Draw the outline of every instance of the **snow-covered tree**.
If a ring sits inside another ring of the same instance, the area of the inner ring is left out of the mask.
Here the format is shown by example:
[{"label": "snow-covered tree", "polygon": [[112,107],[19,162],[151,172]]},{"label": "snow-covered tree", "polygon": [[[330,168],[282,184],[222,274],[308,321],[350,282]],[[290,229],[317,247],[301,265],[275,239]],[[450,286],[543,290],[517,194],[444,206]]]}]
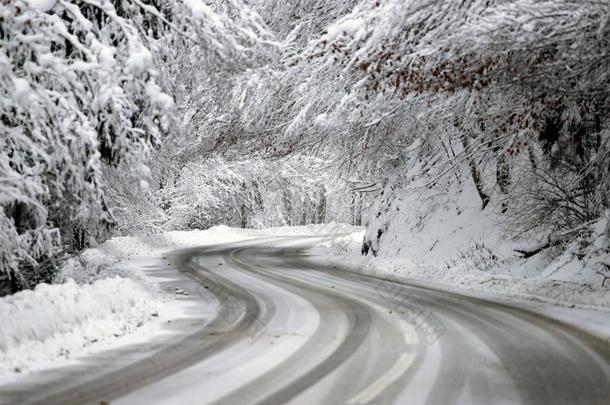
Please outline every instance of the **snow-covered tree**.
[{"label": "snow-covered tree", "polygon": [[50,0],[14,0],[0,10],[0,131],[7,135],[0,139],[0,270],[17,282],[22,270],[50,263],[62,249],[82,249],[89,237],[104,237],[107,229],[122,233],[205,227],[224,222],[239,226],[299,224],[343,217],[350,211],[353,224],[369,211],[368,247],[377,251],[384,224],[373,223],[378,214],[393,207],[398,196],[420,192],[437,207],[442,194],[472,192],[483,209],[497,209],[505,218],[511,235],[544,234],[552,244],[576,238],[610,206],[608,56],[610,11],[605,3],[592,0],[464,0],[363,0],[280,2],[273,0],[238,1]]},{"label": "snow-covered tree", "polygon": [[322,160],[307,156],[293,156],[287,159],[269,160],[254,158],[232,161],[217,156],[187,163],[167,186],[155,193],[155,199],[161,203],[162,215],[155,213],[155,218],[165,218],[162,229],[171,230],[204,229],[220,224],[238,227],[260,228],[287,225],[305,225],[311,223],[324,223],[327,217],[337,220],[350,221],[350,205],[338,197],[345,191],[339,188]]},{"label": "snow-covered tree", "polygon": [[[604,2],[571,0],[539,2],[525,0],[505,1],[386,0],[363,2],[350,13],[328,28],[326,34],[310,46],[304,57],[319,66],[320,71],[333,72],[344,83],[347,92],[373,97],[377,94],[409,104],[422,106],[423,113],[410,119],[435,123],[436,131],[419,131],[420,145],[436,144],[448,134],[460,145],[461,153],[443,163],[448,168],[460,169],[459,161],[467,165],[485,208],[495,189],[508,215],[513,217],[514,231],[521,233],[525,227],[515,226],[525,206],[539,206],[541,212],[555,212],[571,221],[559,220],[557,216],[539,216],[535,223],[539,230],[552,228],[550,238],[572,237],[570,230],[576,223],[587,222],[600,215],[607,206],[607,169],[602,162],[607,160],[608,87],[604,84],[608,77],[608,7]],[[527,184],[537,191],[543,186],[549,193],[538,193],[519,189]],[[490,163],[495,165],[495,176],[483,176]],[[548,197],[535,200],[526,199],[535,195]],[[547,180],[562,179],[560,183]]]},{"label": "snow-covered tree", "polygon": [[[88,0],[78,1],[56,0],[15,0],[0,7],[0,216],[0,272],[8,275],[14,289],[32,285],[50,276],[54,260],[61,251],[83,248],[90,237],[103,236],[103,231],[116,223],[111,204],[122,199],[108,193],[110,187],[134,195],[147,192],[150,175],[148,158],[170,134],[174,137],[179,129],[176,111],[180,112],[185,102],[178,96],[185,91],[193,94],[193,82],[211,79],[206,76],[214,69],[240,65],[255,57],[255,49],[266,41],[257,17],[240,3],[228,2],[215,9],[198,0],[180,2]],[[180,55],[180,60],[171,60],[174,55]]]}]

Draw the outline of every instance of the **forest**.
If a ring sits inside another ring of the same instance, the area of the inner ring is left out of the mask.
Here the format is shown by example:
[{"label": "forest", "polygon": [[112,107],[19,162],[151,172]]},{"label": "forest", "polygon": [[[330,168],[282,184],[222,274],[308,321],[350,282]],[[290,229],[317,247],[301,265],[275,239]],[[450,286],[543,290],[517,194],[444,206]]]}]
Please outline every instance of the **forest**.
[{"label": "forest", "polygon": [[244,229],[340,222],[367,228],[361,250],[364,255],[392,255],[401,245],[401,234],[423,228],[433,213],[445,210],[459,216],[465,200],[474,201],[480,215],[493,215],[495,226],[505,240],[524,242],[511,253],[522,258],[569,255],[581,261],[596,260],[600,266],[591,269],[605,278],[610,268],[602,259],[610,254],[610,4],[601,0],[301,0],[3,0],[0,4],[0,291],[5,295],[52,281],[65,259],[116,236],[156,234],[169,231],[203,229],[221,224]]}]

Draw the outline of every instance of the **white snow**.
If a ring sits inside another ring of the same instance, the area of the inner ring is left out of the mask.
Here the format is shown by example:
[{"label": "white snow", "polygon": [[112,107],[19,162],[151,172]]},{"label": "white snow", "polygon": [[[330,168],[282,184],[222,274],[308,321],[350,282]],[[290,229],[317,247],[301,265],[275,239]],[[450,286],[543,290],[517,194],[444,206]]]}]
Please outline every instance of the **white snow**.
[{"label": "white snow", "polygon": [[[602,279],[595,271],[595,265],[603,258],[592,258],[582,261],[566,254],[554,259],[543,252],[528,259],[518,258],[513,251],[518,242],[505,240],[500,230],[497,213],[492,209],[481,211],[479,200],[461,195],[456,206],[440,207],[428,214],[425,224],[420,228],[414,228],[410,214],[394,215],[393,224],[382,237],[383,244],[378,257],[362,256],[361,251],[364,232],[356,232],[337,240],[327,240],[316,250],[325,264],[335,266],[348,265],[350,269],[367,274],[488,299],[507,301],[513,305],[519,305],[571,323],[602,336],[610,337],[610,288],[601,286]],[[415,197],[398,202],[403,211],[414,206]],[[601,219],[600,224],[605,224],[605,219]]]},{"label": "white snow", "polygon": [[13,80],[15,91],[15,97],[18,102],[23,105],[29,103],[32,94],[32,90],[29,83],[26,79],[18,78],[14,78]]},{"label": "white snow", "polygon": [[[144,271],[144,267],[168,268],[164,256],[173,249],[240,241],[261,237],[310,236],[317,238],[319,260],[331,265],[349,264],[355,271],[399,279],[420,285],[460,292],[488,299],[507,301],[572,323],[604,336],[610,336],[610,302],[608,290],[584,287],[576,282],[585,276],[569,263],[555,271],[540,271],[535,269],[551,268],[542,260],[496,267],[481,270],[480,251],[465,255],[463,247],[483,237],[499,243],[488,245],[499,251],[503,245],[488,232],[493,218],[485,218],[474,208],[453,216],[443,210],[429,217],[430,223],[442,229],[447,238],[435,240],[433,230],[424,227],[418,232],[400,227],[394,236],[407,250],[392,254],[388,252],[377,258],[360,256],[363,228],[333,223],[329,224],[261,229],[235,229],[220,225],[207,230],[165,233],[147,236],[114,238],[67,261],[55,285],[40,284],[34,291],[25,291],[0,299],[0,319],[4,320],[0,334],[0,380],[12,380],[22,378],[30,372],[77,361],[87,355],[118,346],[146,341],[163,333],[162,327],[167,320],[180,318],[193,308],[191,298],[177,289],[170,292],[160,290],[158,282],[168,280],[158,278],[153,271]],[[212,315],[215,304],[210,302],[207,308],[197,308]],[[558,278],[572,279],[562,283]]]},{"label": "white snow", "polygon": [[200,19],[207,18],[208,23],[212,23],[213,26],[219,28],[223,26],[222,22],[218,15],[207,5],[203,1],[199,0],[182,0],[185,4],[191,11],[194,17]]},{"label": "white snow", "polygon": [[3,321],[0,331],[0,375],[13,372],[20,373],[54,366],[58,359],[69,359],[73,353],[88,352],[88,347],[97,342],[105,342],[133,332],[159,314],[161,303],[153,294],[132,280],[116,277],[99,280],[87,285],[79,285],[72,280],[56,285],[40,284],[32,291],[26,290],[0,300],[0,317]]},{"label": "white snow", "polygon": [[108,66],[116,63],[115,56],[116,52],[116,48],[103,44],[93,37],[91,40],[91,49],[97,53],[99,62],[104,65]]},{"label": "white snow", "polygon": [[146,88],[146,92],[150,99],[152,103],[157,105],[162,108],[168,109],[174,106],[174,101],[172,97],[163,92],[159,86],[152,80],[147,83]]},{"label": "white snow", "polygon": [[[596,266],[604,257],[587,257],[582,260],[571,254],[557,255],[547,249],[527,259],[523,258],[514,251],[525,246],[534,248],[540,241],[525,239],[511,239],[507,237],[500,206],[489,205],[485,210],[481,210],[481,202],[472,183],[463,183],[459,189],[454,185],[443,191],[416,189],[406,190],[393,201],[388,211],[378,216],[371,215],[369,227],[373,236],[378,228],[384,229],[377,257],[362,257],[361,252],[363,234],[359,235],[360,241],[345,245],[338,260],[349,262],[366,272],[388,277],[432,283],[450,287],[557,303],[564,306],[601,307],[610,309],[610,289],[601,286],[602,278],[596,271]],[[601,242],[607,220],[604,216],[594,229],[594,243]]]},{"label": "white snow", "polygon": [[140,48],[131,51],[130,55],[127,60],[126,64],[129,71],[135,73],[140,73],[145,71],[153,65],[153,60],[152,53],[147,49],[143,46],[138,47]]},{"label": "white snow", "polygon": [[[147,236],[114,238],[69,260],[64,264],[55,284],[40,284],[32,291],[23,291],[14,295],[0,298],[0,317],[2,324],[0,331],[0,382],[16,380],[36,371],[65,365],[83,359],[88,355],[129,344],[146,342],[167,332],[163,328],[167,321],[190,316],[195,312],[211,316],[216,308],[213,302],[195,301],[180,289],[161,291],[159,282],[168,280],[143,269],[153,267],[167,269],[166,254],[174,249],[241,241],[258,237],[272,237],[289,235],[312,236],[352,232],[360,228],[332,223],[289,228],[249,229],[236,229],[221,225],[207,230],[165,233]],[[207,304],[208,308],[200,307]]]},{"label": "white snow", "polygon": [[57,2],[57,0],[26,0],[27,4],[32,8],[38,11],[42,12],[46,12],[50,10],[54,7]]},{"label": "white snow", "polygon": [[345,18],[334,24],[329,26],[327,30],[327,34],[325,37],[326,40],[331,41],[342,35],[351,35],[359,30],[362,30],[365,24],[364,20],[360,17],[349,16]]},{"label": "white snow", "polygon": [[362,229],[358,227],[332,222],[334,223],[288,227],[277,227],[261,229],[243,229],[233,228],[223,225],[215,226],[205,230],[181,231],[175,231],[139,237],[119,237],[113,238],[103,244],[104,249],[116,257],[123,258],[134,256],[150,255],[162,253],[174,249],[241,241],[258,237],[288,236],[292,235],[311,236],[330,235],[335,236],[339,233],[351,233]]},{"label": "white snow", "polygon": [[[326,243],[324,248],[333,245],[333,249],[326,253],[327,261],[335,265],[346,263],[361,272],[382,277],[421,283],[446,289],[465,291],[469,294],[479,292],[501,296],[551,303],[564,307],[599,308],[610,309],[610,289],[601,287],[601,279],[589,268],[574,259],[562,266],[556,261],[545,267],[545,262],[542,258],[523,259],[502,263],[496,267],[483,269],[485,259],[484,254],[475,249],[465,253],[455,249],[456,255],[451,257],[452,252],[439,250],[436,263],[428,250],[430,246],[423,235],[419,250],[415,250],[412,245],[409,251],[413,256],[402,255],[393,257],[385,255],[377,258],[361,255],[363,232],[353,234],[351,243]],[[464,238],[463,246],[468,247],[470,239]],[[561,270],[551,271],[552,267],[561,267]],[[404,239],[409,239],[405,234]]]}]

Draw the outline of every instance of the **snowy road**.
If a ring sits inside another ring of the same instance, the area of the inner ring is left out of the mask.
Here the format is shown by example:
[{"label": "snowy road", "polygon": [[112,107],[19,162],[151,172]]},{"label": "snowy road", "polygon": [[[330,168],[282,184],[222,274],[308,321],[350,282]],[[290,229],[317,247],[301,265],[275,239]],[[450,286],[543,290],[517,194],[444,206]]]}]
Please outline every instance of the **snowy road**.
[{"label": "snowy road", "polygon": [[315,238],[294,237],[266,239],[178,251],[174,258],[175,267],[193,282],[184,288],[194,293],[202,287],[217,297],[217,313],[213,318],[201,323],[188,336],[149,348],[149,354],[115,371],[76,384],[65,382],[36,386],[24,391],[15,390],[8,398],[19,403],[35,402],[49,404],[98,403],[102,400],[118,403],[313,404],[317,403],[334,404],[394,403],[399,404],[501,403],[606,404],[610,396],[610,344],[569,326],[520,309],[464,296],[397,283],[326,267],[313,261],[306,248]]}]

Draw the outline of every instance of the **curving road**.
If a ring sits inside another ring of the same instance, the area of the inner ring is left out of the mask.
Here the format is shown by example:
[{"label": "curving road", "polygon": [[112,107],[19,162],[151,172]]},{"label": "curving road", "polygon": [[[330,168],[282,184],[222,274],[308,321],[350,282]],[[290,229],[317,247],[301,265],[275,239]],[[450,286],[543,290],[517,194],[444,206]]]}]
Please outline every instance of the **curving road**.
[{"label": "curving road", "polygon": [[476,404],[505,403],[558,404],[610,404],[610,344],[573,327],[521,309],[469,297],[361,275],[338,268],[329,268],[310,259],[308,247],[318,238],[288,237],[260,239],[253,241],[176,251],[173,256],[174,267],[189,279],[188,290],[214,296],[218,308],[212,320],[185,322],[182,337],[149,345],[124,366],[120,359],[133,354],[128,351],[98,359],[96,373],[88,366],[48,381],[1,392],[0,397],[11,403],[78,404],[108,401],[113,403],[246,404]]}]

